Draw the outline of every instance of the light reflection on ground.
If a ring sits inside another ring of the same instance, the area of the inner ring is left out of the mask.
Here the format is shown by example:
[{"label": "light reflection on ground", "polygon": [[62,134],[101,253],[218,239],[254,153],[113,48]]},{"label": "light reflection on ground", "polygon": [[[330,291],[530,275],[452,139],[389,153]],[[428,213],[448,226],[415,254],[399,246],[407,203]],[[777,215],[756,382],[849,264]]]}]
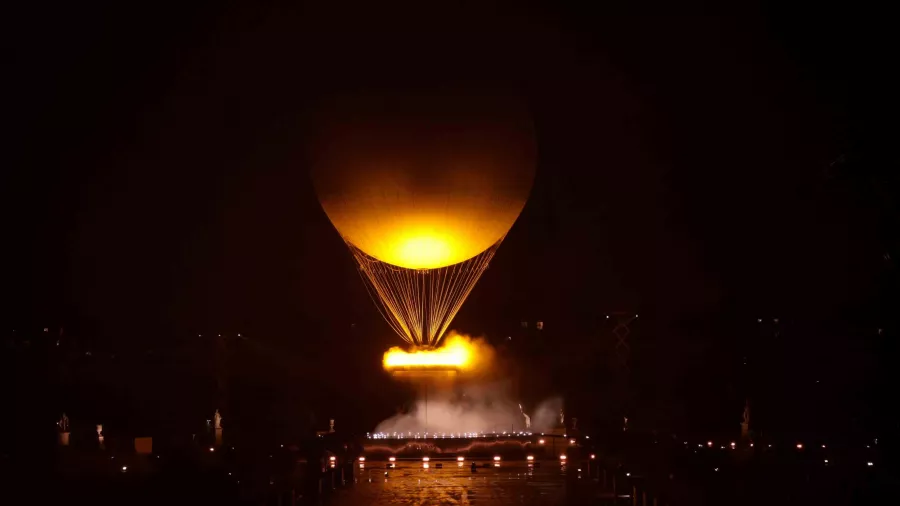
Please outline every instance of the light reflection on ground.
[{"label": "light reflection on ground", "polygon": [[[567,483],[565,467],[556,462],[542,462],[539,467],[528,467],[527,462],[503,462],[496,468],[491,461],[478,462],[477,473],[472,473],[468,461],[459,466],[455,461],[441,462],[443,469],[436,468],[437,462],[431,462],[428,469],[424,469],[421,462],[397,462],[395,469],[385,469],[385,464],[367,466],[358,472],[356,485],[337,492],[329,503],[334,506],[379,505],[471,505],[486,506],[516,504],[537,505],[573,504],[578,503],[575,492],[584,486],[590,488],[586,480],[577,480],[577,472]],[[490,467],[482,467],[486,462]]]}]

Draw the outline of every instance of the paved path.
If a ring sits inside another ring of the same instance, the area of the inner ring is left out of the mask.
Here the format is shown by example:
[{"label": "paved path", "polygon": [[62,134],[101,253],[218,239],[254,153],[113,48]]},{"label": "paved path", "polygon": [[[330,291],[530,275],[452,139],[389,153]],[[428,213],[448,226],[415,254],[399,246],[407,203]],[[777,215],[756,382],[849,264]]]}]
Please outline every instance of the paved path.
[{"label": "paved path", "polygon": [[382,505],[464,505],[481,506],[582,504],[593,487],[586,478],[577,479],[578,471],[567,482],[565,467],[556,462],[544,462],[538,467],[530,467],[524,462],[502,462],[499,466],[479,467],[476,473],[471,473],[468,461],[461,466],[456,462],[443,462],[443,469],[436,468],[436,462],[431,462],[427,469],[419,462],[397,462],[395,469],[385,469],[385,463],[369,463],[358,473],[356,485],[337,492],[330,502],[331,506]]}]

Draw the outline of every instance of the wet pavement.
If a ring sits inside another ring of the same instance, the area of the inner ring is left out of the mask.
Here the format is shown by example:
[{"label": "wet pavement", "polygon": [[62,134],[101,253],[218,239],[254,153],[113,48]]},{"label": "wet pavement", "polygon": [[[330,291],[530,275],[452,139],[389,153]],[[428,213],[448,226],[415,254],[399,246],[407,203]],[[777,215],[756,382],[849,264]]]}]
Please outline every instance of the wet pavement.
[{"label": "wet pavement", "polygon": [[483,506],[506,505],[537,505],[582,504],[591,494],[592,485],[586,474],[580,480],[576,469],[568,470],[557,462],[543,462],[536,466],[529,466],[527,462],[502,462],[498,466],[493,463],[486,467],[479,461],[476,474],[471,471],[469,461],[460,465],[455,461],[441,462],[443,468],[437,468],[437,463],[432,461],[426,469],[421,461],[396,462],[394,469],[385,469],[385,463],[367,463],[365,467],[358,470],[355,485],[337,492],[328,503],[334,506],[378,505],[472,505]]}]

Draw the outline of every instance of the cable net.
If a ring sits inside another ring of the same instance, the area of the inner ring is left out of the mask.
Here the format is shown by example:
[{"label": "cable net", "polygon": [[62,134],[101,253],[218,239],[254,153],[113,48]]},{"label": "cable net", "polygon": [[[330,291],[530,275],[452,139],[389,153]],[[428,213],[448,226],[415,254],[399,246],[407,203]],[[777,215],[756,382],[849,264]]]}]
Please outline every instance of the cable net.
[{"label": "cable net", "polygon": [[408,343],[418,347],[433,347],[438,344],[472,289],[487,267],[503,239],[502,238],[489,248],[471,259],[449,266],[432,269],[408,269],[385,263],[365,253],[351,243],[347,243],[359,266],[359,272],[373,300],[384,318],[395,332]]}]

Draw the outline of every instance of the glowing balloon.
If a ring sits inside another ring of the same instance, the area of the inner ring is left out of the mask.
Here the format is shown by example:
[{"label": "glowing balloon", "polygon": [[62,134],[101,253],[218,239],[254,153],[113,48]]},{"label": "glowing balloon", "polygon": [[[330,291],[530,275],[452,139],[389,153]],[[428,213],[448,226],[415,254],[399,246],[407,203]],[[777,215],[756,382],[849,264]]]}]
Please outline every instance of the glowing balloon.
[{"label": "glowing balloon", "polygon": [[385,319],[400,336],[416,346],[436,346],[524,206],[534,180],[536,151],[532,123],[521,105],[509,99],[485,94],[425,94],[353,97],[325,105],[313,143],[313,182],[324,210],[353,253],[360,266],[360,272]]},{"label": "glowing balloon", "polygon": [[392,265],[414,269],[432,269],[463,262],[490,248],[504,237],[517,218],[527,199],[534,177],[536,151],[532,124],[523,108],[511,100],[487,96],[433,95],[378,97],[345,100],[329,108],[319,131],[312,174],[317,194],[328,217],[346,241],[372,257]]}]

